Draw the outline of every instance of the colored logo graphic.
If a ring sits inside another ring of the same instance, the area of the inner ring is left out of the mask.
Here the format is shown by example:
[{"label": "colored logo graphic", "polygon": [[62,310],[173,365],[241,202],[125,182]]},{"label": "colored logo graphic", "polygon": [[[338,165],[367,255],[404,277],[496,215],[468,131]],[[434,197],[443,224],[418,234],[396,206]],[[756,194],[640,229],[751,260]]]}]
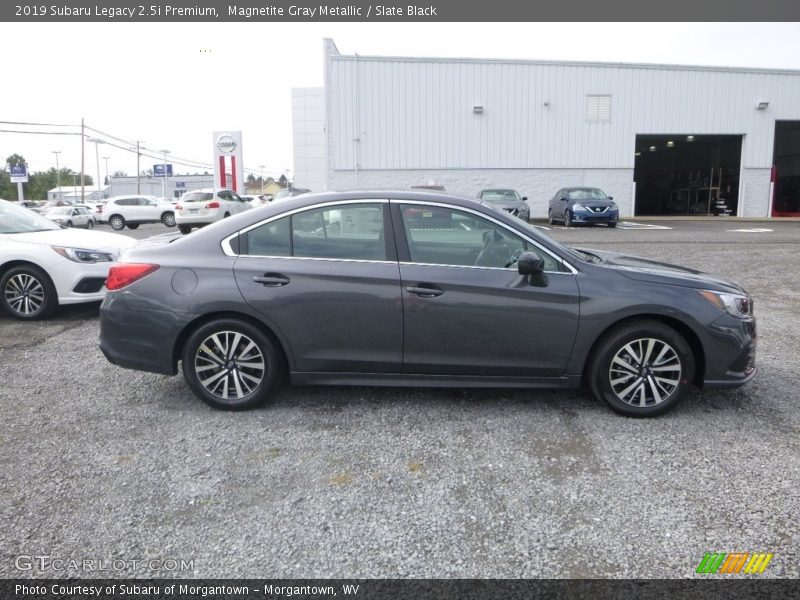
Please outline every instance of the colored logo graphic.
[{"label": "colored logo graphic", "polygon": [[764,572],[767,566],[773,557],[773,553],[727,553],[719,552],[717,553],[706,553],[696,570],[696,573],[703,574],[760,574]]}]

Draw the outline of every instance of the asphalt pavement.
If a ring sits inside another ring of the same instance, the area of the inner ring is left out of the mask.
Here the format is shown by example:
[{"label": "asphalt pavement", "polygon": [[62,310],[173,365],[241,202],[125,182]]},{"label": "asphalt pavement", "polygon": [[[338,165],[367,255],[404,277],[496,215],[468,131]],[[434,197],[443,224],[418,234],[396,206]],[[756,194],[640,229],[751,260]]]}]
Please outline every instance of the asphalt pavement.
[{"label": "asphalt pavement", "polygon": [[[775,555],[762,577],[800,577],[800,526],[797,519],[800,476],[800,410],[797,391],[800,339],[800,223],[751,223],[722,219],[718,222],[653,222],[668,229],[622,225],[616,229],[552,227],[544,232],[571,245],[613,249],[690,266],[737,280],[755,296],[759,331],[758,374],[752,383],[735,391],[692,393],[676,410],[658,419],[634,420],[617,416],[583,391],[440,390],[359,388],[286,388],[265,408],[241,413],[216,412],[194,398],[180,378],[124,370],[109,364],[98,350],[97,305],[66,308],[45,323],[18,323],[0,315],[0,408],[0,577],[482,577],[599,577],[690,578],[706,552],[769,552]],[[34,555],[70,560],[116,559],[120,570],[18,569],[20,556]],[[125,232],[139,238],[166,231],[160,224]]]}]

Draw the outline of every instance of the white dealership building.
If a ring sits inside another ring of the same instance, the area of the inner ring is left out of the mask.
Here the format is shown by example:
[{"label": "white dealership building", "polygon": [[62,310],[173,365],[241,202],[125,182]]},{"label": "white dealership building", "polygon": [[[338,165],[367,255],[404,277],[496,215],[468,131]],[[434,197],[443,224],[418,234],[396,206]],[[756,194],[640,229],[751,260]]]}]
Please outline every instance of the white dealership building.
[{"label": "white dealership building", "polygon": [[315,190],[376,189],[406,189],[414,185],[442,185],[449,192],[473,197],[484,188],[513,188],[528,197],[534,217],[546,217],[547,200],[563,186],[598,186],[616,199],[623,216],[652,215],[800,216],[800,71],[661,65],[341,55],[332,40],[324,40],[324,87],[293,89],[295,185]]}]

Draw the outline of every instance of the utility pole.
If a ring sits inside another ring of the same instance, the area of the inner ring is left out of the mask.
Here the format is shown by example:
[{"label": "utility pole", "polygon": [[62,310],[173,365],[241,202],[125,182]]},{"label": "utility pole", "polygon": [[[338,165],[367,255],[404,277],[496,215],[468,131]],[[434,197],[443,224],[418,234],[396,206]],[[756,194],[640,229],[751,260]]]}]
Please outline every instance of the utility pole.
[{"label": "utility pole", "polygon": [[84,120],[82,117],[81,124],[81,204],[84,204],[85,192],[84,162],[85,158],[85,127]]},{"label": "utility pole", "polygon": [[59,155],[62,151],[50,151],[55,154],[56,161],[57,167],[57,187],[58,191],[57,194],[61,196],[63,199],[63,194],[61,190],[60,189],[60,176],[59,159]]},{"label": "utility pole", "polygon": [[165,200],[166,198],[167,168],[167,155],[171,151],[167,149],[161,149],[160,152],[162,152],[164,156],[163,166],[164,170],[162,180],[162,196]]},{"label": "utility pole", "polygon": [[141,157],[140,148],[141,141],[136,139],[137,167],[137,194],[141,194],[141,184],[140,161],[140,155]]},{"label": "utility pole", "polygon": [[110,158],[109,156],[105,156],[101,158],[105,161],[105,179],[107,183],[109,191],[109,197],[113,196],[113,188],[111,183],[111,179],[109,178],[108,169],[108,161]]}]

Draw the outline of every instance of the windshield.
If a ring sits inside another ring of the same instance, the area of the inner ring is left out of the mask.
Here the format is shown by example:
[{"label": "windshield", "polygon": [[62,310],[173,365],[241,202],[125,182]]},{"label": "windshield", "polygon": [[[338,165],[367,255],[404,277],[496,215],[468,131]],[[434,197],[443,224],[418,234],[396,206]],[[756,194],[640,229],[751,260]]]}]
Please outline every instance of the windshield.
[{"label": "windshield", "polygon": [[522,199],[515,190],[484,190],[481,194],[481,199],[490,203],[498,203],[519,201]]},{"label": "windshield", "polygon": [[212,200],[214,196],[213,193],[207,192],[187,192],[181,197],[181,202],[201,202],[208,201]]},{"label": "windshield", "polygon": [[589,188],[577,189],[569,190],[569,198],[572,200],[604,200],[608,198],[603,191],[599,189]]},{"label": "windshield", "polygon": [[26,233],[30,232],[61,229],[58,225],[27,209],[4,200],[0,200],[0,234]]}]

